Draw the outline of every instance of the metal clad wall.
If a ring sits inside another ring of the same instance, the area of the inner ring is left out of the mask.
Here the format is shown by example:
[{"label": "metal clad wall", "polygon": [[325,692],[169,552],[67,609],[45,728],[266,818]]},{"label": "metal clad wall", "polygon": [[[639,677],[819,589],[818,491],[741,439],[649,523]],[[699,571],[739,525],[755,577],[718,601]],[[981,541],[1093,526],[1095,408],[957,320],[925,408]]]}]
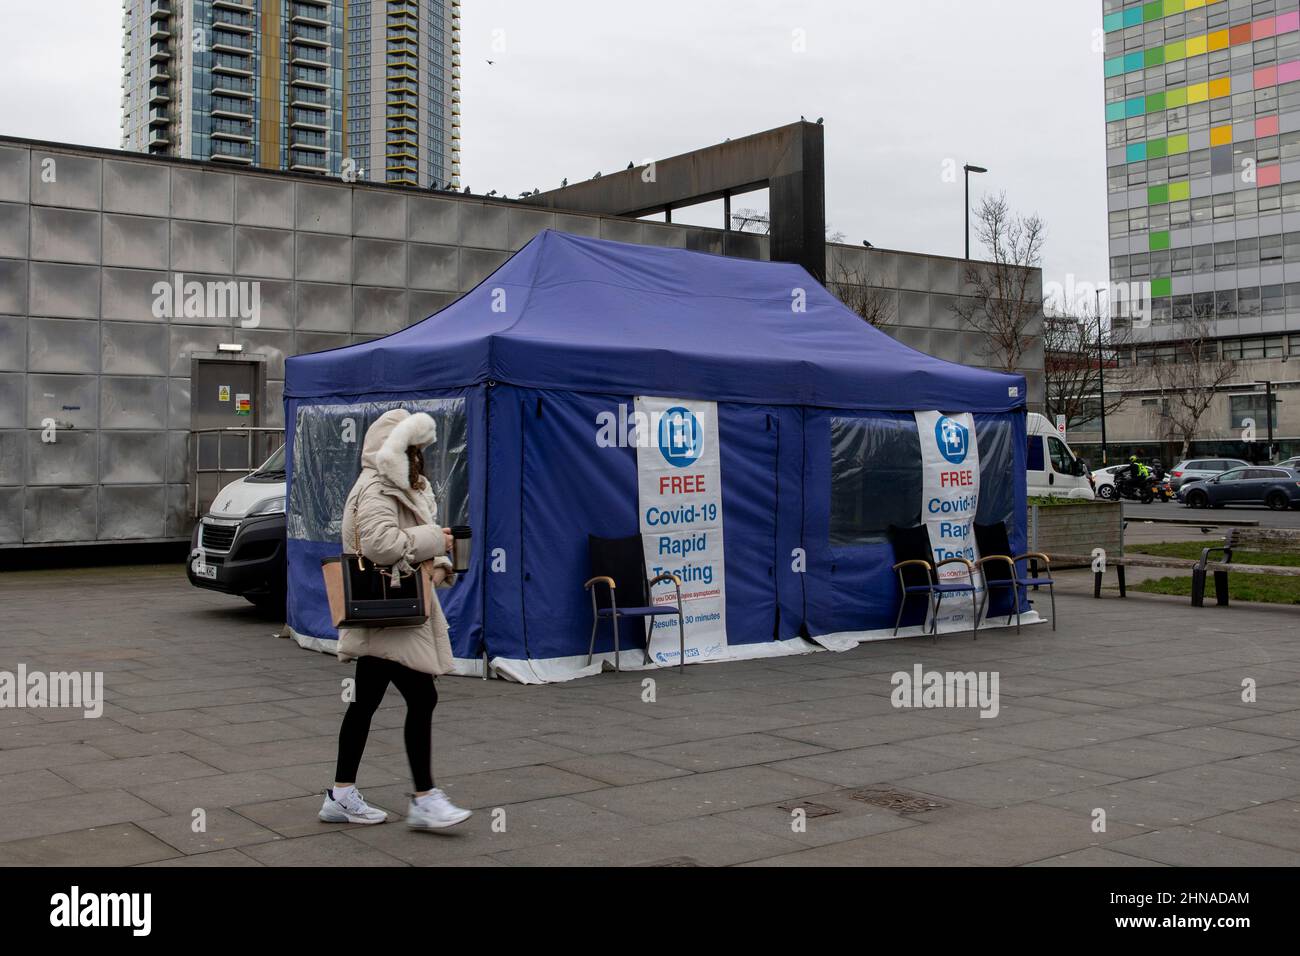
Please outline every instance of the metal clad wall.
[{"label": "metal clad wall", "polygon": [[[282,426],[284,359],[289,355],[341,346],[390,333],[437,311],[477,284],[540,231],[549,228],[616,240],[721,252],[723,235],[717,230],[549,211],[474,198],[279,174],[208,167],[181,161],[0,139],[0,546],[186,538],[189,533],[187,470],[191,357],[233,342],[244,346],[238,359],[264,361],[267,384],[262,425]],[[261,297],[258,326],[243,329],[237,317],[155,315],[154,283],[171,281],[176,272],[188,279],[256,282]],[[950,261],[900,255],[891,283],[931,299],[930,290],[956,295],[956,270]],[[959,334],[909,327],[904,331],[945,358],[971,354]],[[733,233],[727,240],[728,254],[767,258],[765,238]],[[933,306],[906,310],[943,325],[943,311]],[[57,442],[43,441],[43,421],[55,420]]]}]

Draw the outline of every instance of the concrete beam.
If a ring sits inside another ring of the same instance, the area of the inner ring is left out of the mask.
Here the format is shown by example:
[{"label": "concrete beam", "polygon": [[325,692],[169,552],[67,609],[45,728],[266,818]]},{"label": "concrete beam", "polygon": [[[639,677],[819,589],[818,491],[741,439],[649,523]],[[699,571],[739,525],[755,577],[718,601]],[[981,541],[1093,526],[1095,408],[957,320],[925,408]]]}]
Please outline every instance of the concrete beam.
[{"label": "concrete beam", "polygon": [[803,121],[654,162],[653,167],[642,165],[539,194],[524,202],[561,210],[638,217],[728,197],[769,187],[771,224],[770,240],[771,260],[800,263],[821,282],[825,277],[824,128],[819,125]]}]

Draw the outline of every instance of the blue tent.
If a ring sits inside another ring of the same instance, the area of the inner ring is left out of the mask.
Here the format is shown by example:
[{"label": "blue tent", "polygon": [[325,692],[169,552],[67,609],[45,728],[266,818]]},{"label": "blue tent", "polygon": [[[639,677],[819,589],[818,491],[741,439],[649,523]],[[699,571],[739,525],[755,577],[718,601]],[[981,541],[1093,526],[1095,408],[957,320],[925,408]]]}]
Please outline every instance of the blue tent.
[{"label": "blue tent", "polygon": [[[439,443],[428,457],[443,522],[470,524],[475,533],[473,569],[443,595],[457,658],[469,674],[489,659],[500,672],[527,681],[583,673],[591,627],[587,535],[617,537],[645,532],[644,498],[652,454],[629,421],[656,395],[682,399],[666,415],[711,415],[725,531],[718,557],[725,572],[725,634],[702,660],[797,652],[892,633],[899,597],[886,528],[925,520],[925,448],[971,430],[980,493],[963,500],[975,521],[1006,521],[1014,549],[1025,550],[1025,387],[1024,377],[960,366],[917,352],[868,325],[797,265],[753,261],[578,237],[549,230],[538,235],[470,293],[420,323],[375,341],[287,359],[285,393],[289,472],[289,626],[302,644],[328,649],[334,641],[319,572],[320,558],[338,553],[341,504],[357,472],[364,428],[383,411],[398,406],[428,411],[439,420]],[[931,436],[918,413],[931,410],[945,423]],[[611,633],[601,629],[597,655],[612,652]]]}]

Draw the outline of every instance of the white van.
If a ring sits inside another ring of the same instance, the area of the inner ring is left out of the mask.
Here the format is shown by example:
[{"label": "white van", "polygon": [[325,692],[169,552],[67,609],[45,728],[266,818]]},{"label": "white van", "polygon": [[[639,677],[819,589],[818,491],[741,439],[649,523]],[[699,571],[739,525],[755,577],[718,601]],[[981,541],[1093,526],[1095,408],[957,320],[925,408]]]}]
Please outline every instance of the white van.
[{"label": "white van", "polygon": [[226,485],[217,495],[209,511],[195,526],[187,569],[188,579],[194,586],[242,596],[263,610],[280,615],[284,610],[286,570],[285,540],[286,534],[285,498],[286,494],[285,451],[282,445],[266,462],[249,474]]},{"label": "white van", "polygon": [[1056,496],[1087,499],[1095,498],[1093,480],[1086,463],[1078,459],[1053,424],[1043,414],[1029,413],[1027,423],[1027,487],[1029,496]]}]

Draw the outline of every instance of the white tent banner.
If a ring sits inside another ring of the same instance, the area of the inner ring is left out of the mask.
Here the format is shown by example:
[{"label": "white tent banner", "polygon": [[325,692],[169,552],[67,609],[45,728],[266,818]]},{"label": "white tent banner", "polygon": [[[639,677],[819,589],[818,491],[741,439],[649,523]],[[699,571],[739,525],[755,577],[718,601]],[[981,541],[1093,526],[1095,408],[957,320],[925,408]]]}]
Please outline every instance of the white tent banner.
[{"label": "white tent banner", "polygon": [[[637,448],[640,524],[647,571],[652,578],[663,572],[675,574],[681,581],[687,660],[697,662],[726,656],[725,580],[719,435],[716,403],[675,398],[637,397],[635,407],[638,431]],[[648,619],[647,627],[652,627],[651,656],[659,664],[677,664],[680,655],[677,617],[667,614]],[[669,581],[653,588],[652,601],[657,604],[676,600],[674,585]]]},{"label": "white tent banner", "polygon": [[[916,411],[915,416],[920,441],[923,479],[922,520],[928,530],[935,564],[951,558],[963,558],[973,563],[978,557],[974,529],[979,497],[980,465],[973,416],[969,413],[946,415],[937,411]],[[973,627],[973,612],[969,593],[947,594],[941,603],[938,630],[956,630]],[[940,584],[968,583],[967,568],[955,562],[939,569]],[[981,586],[980,575],[975,575],[976,586]]]}]

